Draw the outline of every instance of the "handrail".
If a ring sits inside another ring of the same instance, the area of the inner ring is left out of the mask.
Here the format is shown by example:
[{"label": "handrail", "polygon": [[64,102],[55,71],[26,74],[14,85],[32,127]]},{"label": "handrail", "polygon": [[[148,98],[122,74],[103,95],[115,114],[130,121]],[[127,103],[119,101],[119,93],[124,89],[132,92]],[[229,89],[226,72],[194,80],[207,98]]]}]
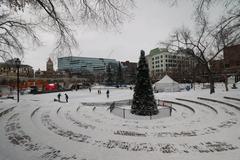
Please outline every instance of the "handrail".
[{"label": "handrail", "polygon": [[224,104],[231,107],[236,109],[240,111],[240,107],[234,105],[226,102],[213,99],[206,98],[200,97],[197,98],[199,99],[207,101],[210,101],[222,104]]},{"label": "handrail", "polygon": [[196,101],[185,99],[180,98],[176,98],[176,100],[185,101],[194,103],[205,106],[211,109],[217,114],[218,114],[218,111],[213,107],[207,104]]},{"label": "handrail", "polygon": [[240,99],[239,98],[229,97],[226,96],[223,98],[228,99],[238,101],[240,101]]}]

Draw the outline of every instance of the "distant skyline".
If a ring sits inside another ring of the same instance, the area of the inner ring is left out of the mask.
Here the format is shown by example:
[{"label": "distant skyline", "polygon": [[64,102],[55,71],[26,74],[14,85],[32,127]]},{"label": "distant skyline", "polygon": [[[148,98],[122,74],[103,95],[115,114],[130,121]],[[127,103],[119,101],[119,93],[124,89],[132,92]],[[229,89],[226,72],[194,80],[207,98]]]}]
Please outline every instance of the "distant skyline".
[{"label": "distant skyline", "polygon": [[[190,28],[194,28],[193,21],[193,9],[191,1],[187,1],[180,2],[177,6],[171,7],[168,3],[164,3],[160,0],[151,0],[147,1],[143,0],[136,0],[136,8],[132,9],[133,18],[119,27],[119,32],[90,28],[87,26],[83,26],[76,30],[75,35],[79,45],[79,50],[73,49],[73,56],[91,57],[110,58],[120,61],[125,61],[127,60],[137,62],[139,58],[141,49],[145,50],[147,55],[151,49],[158,47],[158,42],[166,40],[174,30],[184,25]],[[49,33],[45,33],[39,32],[40,39],[42,40],[43,45],[36,48],[26,49],[26,55],[24,56],[23,63],[30,65],[36,70],[40,67],[41,71],[46,69],[46,63],[54,48],[54,36]],[[55,60],[54,69],[56,69],[57,65]],[[62,55],[68,56],[67,52]]]}]

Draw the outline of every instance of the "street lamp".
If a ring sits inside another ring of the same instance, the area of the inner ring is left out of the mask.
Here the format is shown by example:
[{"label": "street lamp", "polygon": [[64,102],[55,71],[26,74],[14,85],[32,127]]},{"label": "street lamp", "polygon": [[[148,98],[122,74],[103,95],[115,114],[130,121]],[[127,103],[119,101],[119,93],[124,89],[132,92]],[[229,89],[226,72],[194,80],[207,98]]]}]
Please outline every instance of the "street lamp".
[{"label": "street lamp", "polygon": [[17,70],[17,102],[19,102],[19,69],[21,64],[21,60],[20,62],[19,58],[17,58],[15,59],[15,63]]}]

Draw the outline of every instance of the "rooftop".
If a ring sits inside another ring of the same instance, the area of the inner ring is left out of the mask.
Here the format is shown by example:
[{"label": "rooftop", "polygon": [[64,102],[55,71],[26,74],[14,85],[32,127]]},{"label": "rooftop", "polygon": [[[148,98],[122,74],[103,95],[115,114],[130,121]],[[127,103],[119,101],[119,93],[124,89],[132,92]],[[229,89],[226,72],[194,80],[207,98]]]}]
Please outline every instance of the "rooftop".
[{"label": "rooftop", "polygon": [[156,49],[152,49],[150,52],[149,56],[153,56],[164,52],[168,52],[168,49],[166,48],[154,48]]}]

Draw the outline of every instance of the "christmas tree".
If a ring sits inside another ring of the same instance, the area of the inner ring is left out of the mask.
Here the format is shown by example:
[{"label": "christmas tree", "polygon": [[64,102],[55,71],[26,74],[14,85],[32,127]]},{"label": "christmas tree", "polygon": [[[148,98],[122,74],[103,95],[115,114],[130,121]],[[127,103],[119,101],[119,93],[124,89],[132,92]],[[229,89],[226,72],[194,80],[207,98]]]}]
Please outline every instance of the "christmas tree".
[{"label": "christmas tree", "polygon": [[131,112],[132,114],[141,115],[154,115],[158,114],[158,111],[155,99],[153,93],[153,91],[149,75],[149,71],[147,63],[146,64],[145,54],[143,50],[141,50],[140,61],[139,59],[137,70],[137,74],[134,91],[133,100],[131,108]]}]

